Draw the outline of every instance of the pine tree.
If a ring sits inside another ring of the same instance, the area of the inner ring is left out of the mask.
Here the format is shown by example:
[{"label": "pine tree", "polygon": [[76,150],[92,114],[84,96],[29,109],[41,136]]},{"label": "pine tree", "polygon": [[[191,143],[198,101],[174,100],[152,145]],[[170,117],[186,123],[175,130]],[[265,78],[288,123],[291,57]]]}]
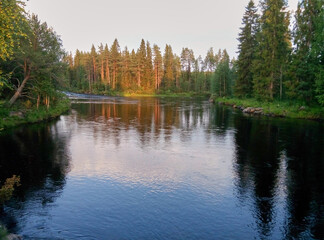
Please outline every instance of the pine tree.
[{"label": "pine tree", "polygon": [[290,37],[288,29],[289,23],[289,15],[286,9],[286,2],[283,0],[265,0],[261,2],[262,14],[260,21],[260,32],[257,36],[258,43],[255,60],[253,62],[253,85],[254,95],[259,98],[273,100],[276,95],[282,96],[283,76],[285,72],[284,66],[287,64],[290,48]]},{"label": "pine tree", "polygon": [[104,54],[103,52],[104,57],[105,73],[105,79],[104,83],[106,87],[107,86],[110,85],[110,69],[109,65],[110,63],[110,59],[109,55],[110,55],[108,46],[106,43],[104,50]]},{"label": "pine tree", "polygon": [[115,39],[112,46],[111,47],[111,53],[112,71],[112,89],[116,89],[117,85],[117,77],[120,61],[120,47],[117,39]]},{"label": "pine tree", "polygon": [[238,47],[239,51],[238,59],[237,64],[237,72],[238,78],[236,82],[235,89],[235,95],[241,97],[251,96],[253,89],[253,74],[252,63],[254,59],[257,45],[256,36],[258,29],[258,18],[257,9],[254,4],[253,0],[250,0],[247,7],[242,21],[243,27],[239,28],[241,29],[238,40],[240,42]]},{"label": "pine tree", "polygon": [[104,62],[105,64],[104,51],[104,47],[102,43],[99,46],[99,59],[100,75],[100,80],[101,84],[104,84],[105,82],[105,67]]},{"label": "pine tree", "polygon": [[90,74],[91,84],[95,84],[97,81],[97,55],[96,50],[94,46],[95,45],[92,45],[90,55],[91,60],[89,61],[91,61],[91,65]]},{"label": "pine tree", "polygon": [[122,74],[121,89],[125,90],[131,88],[131,71],[130,67],[131,63],[130,54],[127,47],[126,46],[124,50],[122,53]]},{"label": "pine tree", "polygon": [[163,58],[164,72],[164,76],[163,80],[165,88],[168,89],[172,88],[174,85],[173,80],[174,82],[174,71],[173,73],[174,55],[172,49],[173,48],[169,45],[166,45],[164,54]]},{"label": "pine tree", "polygon": [[158,90],[160,87],[163,75],[162,57],[160,49],[156,44],[153,45],[154,61],[154,77],[155,81],[154,86],[155,90]]},{"label": "pine tree", "polygon": [[153,64],[152,55],[152,49],[149,42],[147,40],[146,45],[146,55],[144,73],[145,85],[145,90],[150,91],[154,89],[154,82],[153,84],[154,78]]},{"label": "pine tree", "polygon": [[145,65],[146,61],[146,45],[144,39],[142,39],[141,42],[140,47],[137,52],[137,86],[140,87],[141,87],[143,78]]},{"label": "pine tree", "polygon": [[181,72],[181,58],[175,54],[174,53],[173,62],[173,68],[174,76],[176,87],[179,91],[180,90]]}]

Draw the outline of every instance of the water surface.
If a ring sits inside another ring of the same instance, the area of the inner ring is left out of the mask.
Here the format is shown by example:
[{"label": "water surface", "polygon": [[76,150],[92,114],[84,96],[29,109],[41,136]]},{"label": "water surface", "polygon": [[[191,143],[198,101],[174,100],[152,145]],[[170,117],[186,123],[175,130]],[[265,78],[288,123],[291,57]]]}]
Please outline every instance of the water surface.
[{"label": "water surface", "polygon": [[92,98],[76,96],[70,113],[53,122],[25,126],[0,133],[0,180],[15,174],[21,176],[22,185],[14,198],[5,209],[7,215],[2,217],[12,231],[21,235],[26,239],[324,239],[324,233],[324,131],[323,123],[311,121],[250,117],[230,108],[210,104],[205,99],[151,98]]}]

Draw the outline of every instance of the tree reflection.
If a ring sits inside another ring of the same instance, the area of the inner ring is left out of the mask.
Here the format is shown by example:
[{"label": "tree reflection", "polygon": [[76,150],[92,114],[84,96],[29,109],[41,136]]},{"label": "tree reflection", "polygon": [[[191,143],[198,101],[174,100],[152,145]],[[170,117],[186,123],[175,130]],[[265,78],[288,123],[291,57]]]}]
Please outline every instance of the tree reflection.
[{"label": "tree reflection", "polygon": [[69,154],[67,148],[67,142],[69,139],[69,135],[59,132],[55,122],[51,123],[38,124],[7,131],[0,135],[0,173],[1,183],[6,178],[15,174],[20,176],[21,180],[21,186],[18,190],[18,196],[22,201],[18,204],[23,204],[13,207],[24,208],[23,205],[33,198],[41,199],[43,205],[53,202],[55,198],[59,195],[65,184],[65,177],[70,168]]},{"label": "tree reflection", "polygon": [[240,194],[244,195],[249,193],[253,194],[254,203],[256,208],[254,213],[261,238],[267,237],[271,235],[273,220],[274,222],[274,198],[276,193],[277,173],[279,166],[279,162],[278,158],[279,154],[278,138],[279,130],[277,127],[272,126],[270,122],[254,121],[250,119],[236,118],[235,123],[236,131],[235,135],[236,151],[236,164],[235,166],[238,179],[238,183],[237,183]]},{"label": "tree reflection", "polygon": [[[98,126],[102,135],[96,132],[95,136],[103,138],[107,141],[120,138],[120,134],[133,130],[137,132],[142,148],[161,141],[165,144],[170,144],[176,130],[180,133],[180,140],[184,142],[191,140],[192,136],[194,130],[201,127],[206,130],[206,135],[221,136],[225,136],[228,125],[228,111],[223,108],[218,112],[206,102],[191,100],[185,100],[177,101],[159,98],[147,98],[138,100],[134,103],[122,103],[118,102],[114,103],[95,102],[84,104],[79,102],[72,107],[78,111],[77,121],[80,125],[89,124],[89,120],[93,123],[97,123],[101,125],[92,124],[91,129],[97,129],[92,126]],[[114,137],[110,139],[107,134],[114,133]],[[210,130],[212,126],[215,130]]]},{"label": "tree reflection", "polygon": [[[255,205],[254,215],[255,216],[261,239],[271,236],[276,220],[278,225],[278,220],[280,213],[275,212],[275,206],[278,202],[279,198],[285,197],[286,207],[287,212],[283,213],[284,221],[286,225],[281,227],[281,230],[287,238],[309,238],[314,237],[317,239],[323,239],[323,218],[324,214],[323,209],[324,204],[323,187],[324,179],[322,173],[324,169],[323,157],[323,136],[319,134],[323,133],[323,125],[313,122],[286,120],[278,120],[247,118],[235,116],[235,141],[236,147],[235,168],[237,179],[237,188],[241,202],[248,201],[249,194],[254,199]],[[282,165],[286,168],[280,169]]]},{"label": "tree reflection", "polygon": [[324,145],[323,125],[321,123],[311,122],[307,125],[301,124],[291,124],[286,127],[282,138],[286,142],[287,166],[287,187],[288,191],[287,200],[287,222],[286,235],[295,238],[307,238],[324,239],[324,231],[324,182],[324,153],[323,149]]}]

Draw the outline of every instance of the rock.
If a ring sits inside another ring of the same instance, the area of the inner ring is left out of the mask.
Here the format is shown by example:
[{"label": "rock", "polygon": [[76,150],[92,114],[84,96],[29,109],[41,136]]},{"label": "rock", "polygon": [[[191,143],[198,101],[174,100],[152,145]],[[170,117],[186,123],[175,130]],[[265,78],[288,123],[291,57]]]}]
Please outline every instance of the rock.
[{"label": "rock", "polygon": [[20,111],[11,111],[9,114],[10,117],[15,117],[24,118],[24,113]]},{"label": "rock", "polygon": [[253,108],[249,107],[247,109],[246,107],[243,111],[243,113],[251,113],[251,109]]},{"label": "rock", "polygon": [[22,237],[18,235],[14,234],[10,234],[7,236],[7,240],[22,240]]}]

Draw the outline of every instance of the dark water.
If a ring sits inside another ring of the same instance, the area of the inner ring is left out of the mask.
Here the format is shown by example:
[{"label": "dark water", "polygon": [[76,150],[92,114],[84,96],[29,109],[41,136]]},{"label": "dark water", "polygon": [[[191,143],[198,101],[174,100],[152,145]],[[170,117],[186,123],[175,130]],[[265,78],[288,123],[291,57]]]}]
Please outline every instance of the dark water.
[{"label": "dark water", "polygon": [[12,232],[16,232],[26,239],[324,239],[324,123],[309,121],[247,117],[229,108],[210,104],[202,99],[166,99],[148,98],[138,99],[108,98],[104,100],[76,100],[70,113],[53,122],[27,126],[12,130],[0,132],[0,177],[2,181],[13,174],[20,175],[22,186],[17,190],[17,195],[5,208],[5,214],[1,218]]}]

